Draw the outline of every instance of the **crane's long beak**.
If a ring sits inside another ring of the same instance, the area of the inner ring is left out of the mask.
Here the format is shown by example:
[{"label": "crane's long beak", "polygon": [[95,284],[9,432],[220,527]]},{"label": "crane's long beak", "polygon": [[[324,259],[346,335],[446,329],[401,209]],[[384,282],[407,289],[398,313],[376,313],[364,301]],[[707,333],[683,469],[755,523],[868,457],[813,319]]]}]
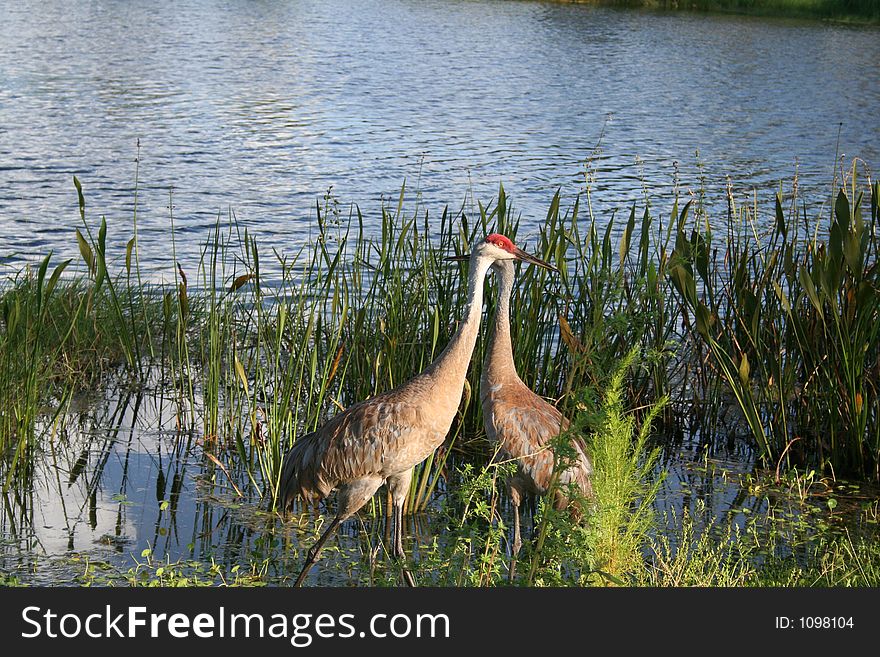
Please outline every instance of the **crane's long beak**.
[{"label": "crane's long beak", "polygon": [[449,261],[459,262],[464,261],[468,261],[470,258],[470,254],[465,254],[461,255],[458,255],[445,257],[444,260]]},{"label": "crane's long beak", "polygon": [[536,265],[554,272],[558,272],[558,269],[552,265],[516,247],[514,249],[514,254],[517,259]]}]

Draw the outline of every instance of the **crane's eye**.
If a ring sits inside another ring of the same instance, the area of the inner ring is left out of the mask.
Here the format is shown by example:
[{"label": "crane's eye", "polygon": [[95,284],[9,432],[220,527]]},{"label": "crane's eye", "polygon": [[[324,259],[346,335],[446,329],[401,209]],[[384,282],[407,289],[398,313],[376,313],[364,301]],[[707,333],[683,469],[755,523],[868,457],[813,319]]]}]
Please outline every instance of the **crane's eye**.
[{"label": "crane's eye", "polygon": [[497,233],[494,233],[487,236],[486,241],[509,252],[514,252],[515,247],[512,241],[505,236]]}]

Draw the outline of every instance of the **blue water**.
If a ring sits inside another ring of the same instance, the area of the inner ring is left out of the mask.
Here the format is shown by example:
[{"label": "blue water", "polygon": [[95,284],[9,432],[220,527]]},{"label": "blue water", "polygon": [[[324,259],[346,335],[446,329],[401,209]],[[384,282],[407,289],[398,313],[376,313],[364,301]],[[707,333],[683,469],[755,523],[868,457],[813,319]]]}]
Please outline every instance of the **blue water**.
[{"label": "blue water", "polygon": [[232,213],[268,247],[289,250],[307,239],[328,190],[345,213],[356,203],[375,226],[382,203],[394,203],[405,180],[410,208],[419,207],[438,219],[443,207],[472,209],[493,199],[501,182],[523,217],[524,236],[532,235],[558,187],[566,205],[590,187],[592,208],[601,221],[648,197],[657,213],[668,213],[675,187],[683,195],[705,193],[721,209],[728,175],[739,202],[746,202],[754,189],[770,198],[780,184],[789,190],[796,172],[800,191],[815,208],[830,196],[837,154],[847,168],[855,156],[877,166],[880,96],[880,29],[867,27],[698,14],[621,11],[553,3],[488,0],[306,0],[298,2],[23,0],[5,5],[0,28],[0,274],[7,275],[48,252],[79,259],[73,230],[80,225],[73,175],[83,182],[90,226],[107,216],[112,257],[120,258],[130,237],[136,197],[142,265],[149,277],[172,277],[172,218],[177,261],[194,262],[214,220]]}]

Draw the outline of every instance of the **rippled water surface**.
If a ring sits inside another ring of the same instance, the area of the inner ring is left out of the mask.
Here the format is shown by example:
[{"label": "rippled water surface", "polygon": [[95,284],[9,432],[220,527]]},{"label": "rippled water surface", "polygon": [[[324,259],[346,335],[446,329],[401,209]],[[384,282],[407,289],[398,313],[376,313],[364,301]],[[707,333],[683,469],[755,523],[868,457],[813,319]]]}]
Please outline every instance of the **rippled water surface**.
[{"label": "rippled water surface", "polygon": [[397,198],[402,182],[435,218],[444,207],[491,200],[502,182],[528,225],[542,218],[557,186],[568,200],[585,189],[585,162],[594,154],[593,208],[604,217],[649,193],[661,212],[667,212],[676,175],[684,192],[701,186],[721,198],[727,175],[743,194],[754,187],[768,193],[798,172],[800,187],[818,203],[829,195],[836,152],[877,163],[880,102],[880,29],[724,16],[627,12],[551,3],[482,0],[239,2],[22,1],[6,5],[0,28],[0,259],[10,271],[51,249],[70,258],[77,253],[72,229],[79,221],[73,174],[83,182],[90,221],[106,214],[115,255],[130,237],[138,152],[140,159],[137,205],[144,267],[161,278],[171,273],[170,245],[172,203],[179,261],[193,260],[214,219],[230,210],[267,245],[283,248],[305,240],[314,221],[316,204],[330,188],[346,208],[356,202],[375,226],[383,199]]}]

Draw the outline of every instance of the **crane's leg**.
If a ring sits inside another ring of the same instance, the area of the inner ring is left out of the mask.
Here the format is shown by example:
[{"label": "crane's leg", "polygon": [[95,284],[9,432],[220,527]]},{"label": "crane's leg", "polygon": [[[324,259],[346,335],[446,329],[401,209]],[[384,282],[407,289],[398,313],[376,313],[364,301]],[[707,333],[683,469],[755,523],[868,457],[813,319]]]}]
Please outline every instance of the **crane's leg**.
[{"label": "crane's leg", "polygon": [[321,551],[327,539],[338,527],[342,520],[338,514],[326,530],[320,537],[316,544],[308,552],[306,561],[294,585],[296,587],[300,587],[312,566],[317,562]]},{"label": "crane's leg", "polygon": [[516,485],[510,484],[510,491],[511,498],[514,508],[514,540],[511,552],[511,559],[509,569],[509,582],[513,583],[515,579],[517,558],[522,545],[520,526],[520,515],[521,493]]},{"label": "crane's leg", "polygon": [[392,535],[393,555],[400,562],[403,578],[408,586],[415,588],[416,584],[412,574],[406,567],[406,555],[402,544],[403,521],[403,508],[410,486],[413,470],[411,469],[403,473],[388,478],[387,483],[392,495],[393,517],[393,530]]},{"label": "crane's leg", "polygon": [[354,514],[370,499],[383,482],[381,477],[372,476],[355,480],[339,486],[337,495],[338,503],[337,513],[334,519],[309,552],[304,566],[294,585],[296,587],[301,586],[309,570],[318,560],[321,550],[329,536],[336,530],[340,523]]}]

